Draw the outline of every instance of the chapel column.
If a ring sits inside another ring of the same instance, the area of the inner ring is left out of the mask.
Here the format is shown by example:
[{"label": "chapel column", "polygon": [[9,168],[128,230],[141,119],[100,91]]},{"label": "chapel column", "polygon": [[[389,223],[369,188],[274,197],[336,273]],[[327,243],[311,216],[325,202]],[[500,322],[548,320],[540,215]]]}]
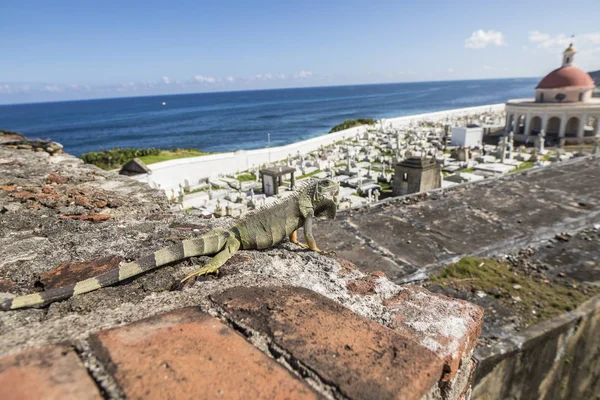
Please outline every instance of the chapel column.
[{"label": "chapel column", "polygon": [[584,113],[581,119],[580,118],[580,122],[577,135],[578,138],[582,138],[584,137],[585,123],[587,119],[587,113]]},{"label": "chapel column", "polygon": [[567,114],[565,113],[562,114],[559,133],[559,137],[563,138],[565,135],[567,120]]},{"label": "chapel column", "polygon": [[548,132],[547,131],[548,116],[546,112],[545,111],[542,117],[542,129],[544,132]]},{"label": "chapel column", "polygon": [[525,123],[524,134],[528,136],[530,135],[530,130],[531,114],[529,111],[526,116]]}]

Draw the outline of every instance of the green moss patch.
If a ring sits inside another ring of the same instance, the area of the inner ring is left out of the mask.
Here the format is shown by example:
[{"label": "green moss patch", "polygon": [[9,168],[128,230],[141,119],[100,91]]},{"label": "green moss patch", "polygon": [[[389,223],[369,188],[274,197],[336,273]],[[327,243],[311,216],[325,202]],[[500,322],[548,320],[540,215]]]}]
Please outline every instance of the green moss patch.
[{"label": "green moss patch", "polygon": [[515,269],[508,263],[492,259],[464,257],[461,260],[444,268],[432,276],[429,285],[437,284],[443,287],[449,286],[455,290],[471,293],[483,292],[520,316],[527,327],[559,315],[565,312],[574,310],[577,306],[600,292],[600,288],[587,286],[585,291],[581,290],[584,285],[574,281],[563,284],[525,276]]}]

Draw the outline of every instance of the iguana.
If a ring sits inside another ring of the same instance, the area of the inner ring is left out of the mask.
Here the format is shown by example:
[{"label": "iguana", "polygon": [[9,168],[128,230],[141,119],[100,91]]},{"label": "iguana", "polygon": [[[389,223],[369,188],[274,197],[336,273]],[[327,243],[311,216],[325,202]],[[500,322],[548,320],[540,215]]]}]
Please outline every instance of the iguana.
[{"label": "iguana", "polygon": [[[291,194],[243,216],[228,228],[217,228],[197,238],[187,239],[129,263],[121,263],[118,268],[74,284],[37,293],[18,297],[0,303],[0,310],[11,310],[20,308],[41,306],[112,285],[161,266],[194,256],[215,255],[206,265],[185,277],[182,282],[192,278],[215,272],[239,249],[263,249],[271,247],[281,242],[287,237],[294,243],[321,253],[317,246],[312,231],[313,219],[334,219],[336,215],[339,190],[339,183],[329,179],[321,179],[299,184],[297,189]],[[297,241],[297,231],[300,226],[304,228],[305,245]]]}]

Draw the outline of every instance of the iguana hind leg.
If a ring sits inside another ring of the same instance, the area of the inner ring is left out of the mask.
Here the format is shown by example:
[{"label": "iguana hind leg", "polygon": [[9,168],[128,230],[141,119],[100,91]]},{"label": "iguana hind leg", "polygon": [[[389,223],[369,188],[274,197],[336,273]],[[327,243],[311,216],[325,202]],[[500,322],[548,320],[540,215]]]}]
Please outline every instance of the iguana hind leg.
[{"label": "iguana hind leg", "polygon": [[181,282],[182,283],[193,277],[198,277],[206,274],[213,273],[217,272],[220,267],[240,248],[240,243],[235,237],[230,237],[227,241],[222,251],[218,253],[203,267],[186,276]]}]

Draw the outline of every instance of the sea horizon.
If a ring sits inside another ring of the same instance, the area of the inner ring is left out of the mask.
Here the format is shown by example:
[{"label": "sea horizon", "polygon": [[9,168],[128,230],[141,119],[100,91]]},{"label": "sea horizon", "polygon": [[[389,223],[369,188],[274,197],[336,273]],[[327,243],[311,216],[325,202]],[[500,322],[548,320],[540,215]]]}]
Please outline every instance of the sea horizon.
[{"label": "sea horizon", "polygon": [[455,82],[488,81],[511,80],[517,80],[522,79],[524,80],[535,79],[539,80],[543,77],[525,77],[503,78],[469,79],[447,80],[437,80],[419,81],[397,82],[367,83],[362,83],[339,85],[294,86],[275,88],[231,90],[224,90],[200,92],[180,93],[154,94],[149,94],[132,96],[128,95],[113,97],[97,97],[82,99],[71,99],[43,101],[20,102],[10,103],[0,103],[0,107],[18,105],[33,105],[53,103],[78,102],[101,100],[130,99],[139,98],[148,98],[166,96],[178,96],[229,93],[258,92],[264,92],[282,90],[296,90],[309,89],[330,88],[349,87],[393,85],[402,84],[402,85],[430,83]]},{"label": "sea horizon", "polygon": [[366,84],[227,91],[42,102],[0,105],[0,129],[19,132],[29,137],[49,138],[64,145],[66,151],[77,156],[87,152],[117,147],[156,148],[166,149],[194,147],[204,151],[222,152],[267,147],[267,133],[271,133],[271,146],[284,145],[328,133],[331,128],[347,119],[364,118],[391,118],[437,111],[505,102],[512,98],[532,97],[539,78],[498,78],[498,79]]}]

